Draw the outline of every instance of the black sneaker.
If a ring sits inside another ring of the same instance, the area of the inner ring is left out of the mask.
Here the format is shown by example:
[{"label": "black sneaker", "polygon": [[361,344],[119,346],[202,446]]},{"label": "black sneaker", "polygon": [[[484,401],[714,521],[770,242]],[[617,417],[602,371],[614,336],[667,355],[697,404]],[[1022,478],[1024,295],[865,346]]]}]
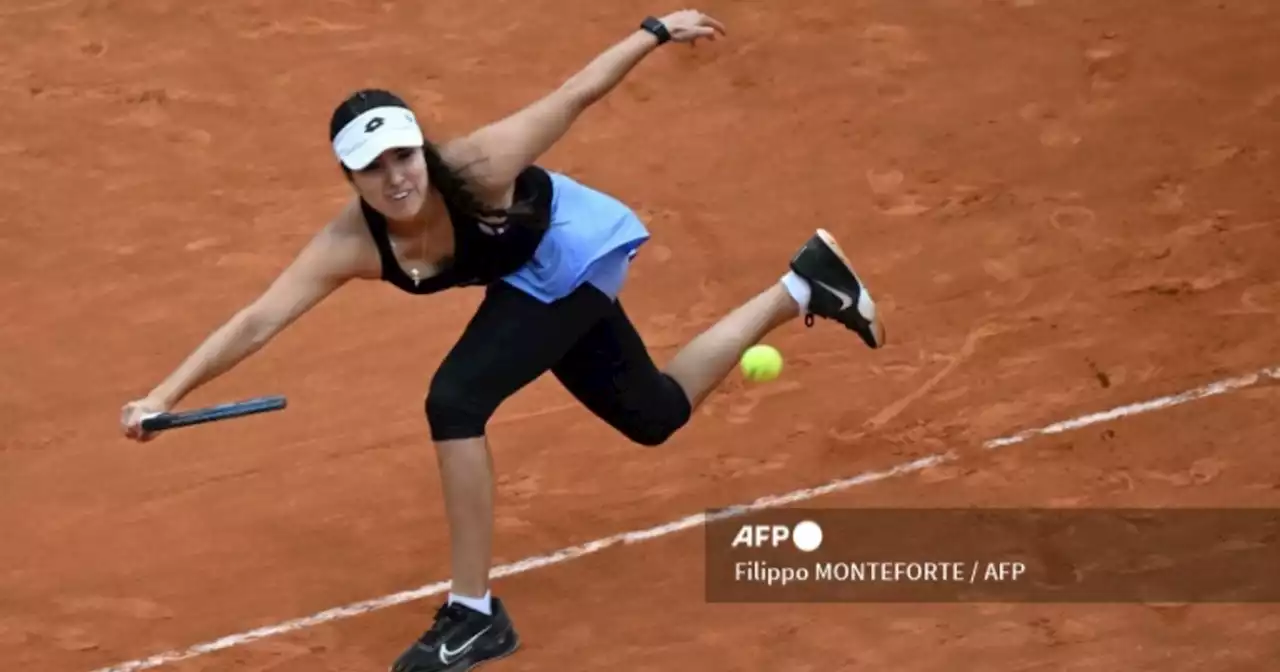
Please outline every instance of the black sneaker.
[{"label": "black sneaker", "polygon": [[858,334],[865,343],[873,349],[882,347],[886,340],[884,327],[876,318],[876,307],[874,301],[854,270],[847,257],[829,232],[819,229],[791,259],[790,268],[810,284],[811,296],[805,320],[806,325],[813,326],[814,315],[836,321]]},{"label": "black sneaker", "polygon": [[459,604],[446,604],[437,611],[433,626],[403,653],[390,668],[391,672],[464,672],[484,663],[503,658],[515,652],[519,645],[519,638],[500,599],[492,598],[492,615],[488,616]]}]

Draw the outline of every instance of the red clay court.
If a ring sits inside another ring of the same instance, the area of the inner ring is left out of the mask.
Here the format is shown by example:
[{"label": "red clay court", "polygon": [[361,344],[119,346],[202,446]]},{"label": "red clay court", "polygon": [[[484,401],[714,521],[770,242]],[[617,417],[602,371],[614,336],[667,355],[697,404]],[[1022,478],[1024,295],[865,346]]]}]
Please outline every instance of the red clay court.
[{"label": "red clay court", "polygon": [[[728,24],[727,41],[655,52],[542,162],[630,202],[653,229],[623,298],[658,360],[782,272],[791,253],[819,225],[840,237],[882,305],[891,345],[876,353],[831,323],[789,326],[770,340],[788,359],[781,379],[753,387],[733,378],[670,444],[653,450],[627,444],[546,378],[502,408],[492,434],[499,479],[497,563],[510,563],[697,514],[945,454],[948,460],[806,501],[804,506],[1277,506],[1280,495],[1280,178],[1280,6],[1272,0],[715,0],[698,7]],[[548,0],[455,3],[112,0],[10,0],[0,7],[0,155],[7,169],[0,183],[0,358],[0,668],[28,672],[135,670],[326,672],[380,670],[429,623],[438,595],[204,653],[188,647],[447,579],[444,514],[421,402],[432,372],[479,300],[479,289],[417,300],[375,283],[353,284],[184,407],[266,394],[288,394],[288,411],[185,430],[141,446],[119,436],[118,414],[272,277],[349,194],[325,142],[329,110],[348,90],[373,84],[405,92],[435,137],[446,137],[514,110],[564,79],[663,5]],[[703,533],[693,527],[498,579],[525,641],[522,652],[485,670],[756,670],[1233,672],[1270,669],[1280,657],[1280,613],[1274,605],[718,605],[703,600]],[[985,441],[1270,370],[1224,393],[988,450]],[[169,651],[192,653],[186,660],[121,666]]]}]

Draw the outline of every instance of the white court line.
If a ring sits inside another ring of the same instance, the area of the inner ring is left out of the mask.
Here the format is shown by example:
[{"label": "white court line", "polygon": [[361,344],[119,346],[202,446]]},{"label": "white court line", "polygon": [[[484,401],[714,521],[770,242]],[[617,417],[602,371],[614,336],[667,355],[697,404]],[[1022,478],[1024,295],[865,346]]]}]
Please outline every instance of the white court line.
[{"label": "white court line", "polygon": [[[763,497],[749,504],[729,508],[710,514],[696,514],[652,528],[622,533],[494,568],[490,576],[497,578],[526,572],[546,566],[559,564],[618,545],[638,543],[702,525],[706,521],[738,517],[752,512],[809,500],[835,492],[921,470],[955,459],[952,454],[935,454],[882,471],[868,472],[815,487],[798,490],[786,494]],[[312,615],[198,644],[185,649],[170,651],[92,671],[97,672],[136,672],[247,644],[259,640],[445,593],[451,584],[445,581],[328,610]],[[1054,434],[1170,407],[1252,386],[1267,378],[1280,380],[1280,366],[1216,382],[1184,392],[1081,417],[985,442],[983,447],[994,448],[1020,443],[1039,435]]]},{"label": "white court line", "polygon": [[1274,367],[1254,373],[1220,381],[1178,394],[1124,406],[1035,429],[1022,432],[1009,437],[987,441],[984,446],[988,448],[994,448],[1019,443],[1035,436],[1059,433],[1124,417],[1162,409],[1252,386],[1267,378],[1280,380],[1280,367]]}]

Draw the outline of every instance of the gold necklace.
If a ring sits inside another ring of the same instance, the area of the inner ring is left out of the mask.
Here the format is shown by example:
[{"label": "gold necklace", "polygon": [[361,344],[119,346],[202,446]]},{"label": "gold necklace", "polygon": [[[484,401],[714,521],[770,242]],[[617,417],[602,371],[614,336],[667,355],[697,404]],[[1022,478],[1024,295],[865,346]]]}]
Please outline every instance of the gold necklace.
[{"label": "gold necklace", "polygon": [[[422,280],[419,268],[415,265],[410,267],[408,270],[416,288]],[[427,238],[428,230],[424,227],[417,240],[420,246]],[[405,260],[411,264],[419,264],[424,266],[428,265],[424,258],[416,260],[409,258]]]}]

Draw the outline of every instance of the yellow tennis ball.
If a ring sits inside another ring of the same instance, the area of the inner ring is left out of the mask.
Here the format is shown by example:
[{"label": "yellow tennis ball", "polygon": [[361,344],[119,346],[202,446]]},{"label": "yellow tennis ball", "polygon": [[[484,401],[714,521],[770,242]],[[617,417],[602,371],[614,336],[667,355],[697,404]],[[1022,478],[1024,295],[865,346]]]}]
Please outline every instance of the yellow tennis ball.
[{"label": "yellow tennis ball", "polygon": [[745,378],[754,382],[770,381],[778,377],[783,367],[783,360],[781,354],[776,348],[766,345],[755,345],[746,350],[741,357],[740,366]]}]

